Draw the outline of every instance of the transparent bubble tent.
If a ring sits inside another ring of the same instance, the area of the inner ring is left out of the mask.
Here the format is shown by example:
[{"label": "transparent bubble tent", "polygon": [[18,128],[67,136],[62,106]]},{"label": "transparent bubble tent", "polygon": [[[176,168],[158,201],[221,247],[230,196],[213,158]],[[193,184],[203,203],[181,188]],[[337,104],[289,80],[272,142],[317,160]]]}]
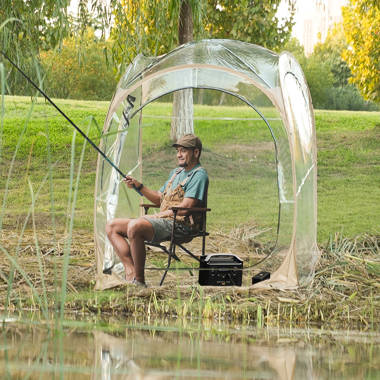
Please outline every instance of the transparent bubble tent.
[{"label": "transparent bubble tent", "polygon": [[[109,108],[104,125],[101,148],[112,161],[123,171],[142,181],[143,166],[142,153],[142,117],[144,107],[163,96],[184,89],[208,89],[220,91],[236,97],[249,106],[261,117],[269,129],[274,142],[278,192],[278,222],[276,246],[272,252],[282,258],[281,263],[272,270],[270,279],[251,286],[260,288],[289,289],[308,284],[313,277],[315,266],[319,256],[316,240],[317,224],[317,174],[315,126],[311,98],[302,70],[292,55],[286,52],[278,54],[256,45],[230,40],[203,40],[183,45],[163,56],[151,57],[137,56],[127,69],[120,81]],[[97,167],[95,198],[95,220],[94,229],[97,260],[97,289],[104,289],[118,285],[122,282],[117,272],[121,269],[105,233],[106,222],[116,217],[137,217],[141,215],[141,196],[125,187],[115,169],[99,157]],[[257,107],[254,95],[258,91],[263,94],[271,101],[279,116],[279,122],[271,124]]]}]

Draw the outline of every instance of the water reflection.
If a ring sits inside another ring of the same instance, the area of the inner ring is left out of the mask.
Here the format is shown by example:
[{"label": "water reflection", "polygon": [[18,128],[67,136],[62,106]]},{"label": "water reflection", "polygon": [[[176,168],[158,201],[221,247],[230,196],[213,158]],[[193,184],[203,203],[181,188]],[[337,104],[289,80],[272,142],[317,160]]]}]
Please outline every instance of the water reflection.
[{"label": "water reflection", "polygon": [[63,328],[55,328],[54,324],[10,322],[2,324],[0,348],[0,378],[5,379],[33,379],[48,378],[112,380],[117,379],[190,379],[194,378],[205,379],[325,379],[329,378],[350,379],[365,378],[374,379],[380,377],[379,351],[380,337],[376,334],[345,333],[302,330],[272,330],[198,324],[190,325],[163,323],[155,326],[118,323],[101,326],[67,321]]}]

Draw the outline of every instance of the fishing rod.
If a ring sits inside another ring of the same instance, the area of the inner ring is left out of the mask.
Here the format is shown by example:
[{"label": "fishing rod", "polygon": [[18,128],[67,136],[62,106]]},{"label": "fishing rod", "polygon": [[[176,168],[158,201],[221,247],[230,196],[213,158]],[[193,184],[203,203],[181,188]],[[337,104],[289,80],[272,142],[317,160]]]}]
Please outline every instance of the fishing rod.
[{"label": "fishing rod", "polygon": [[[100,155],[120,174],[122,178],[125,178],[126,176],[108,157],[80,128],[53,102],[47,94],[34,83],[32,79],[27,76],[20,67],[10,59],[6,53],[0,50],[0,52],[23,76],[37,91],[41,93],[44,97],[73,127],[81,134]],[[128,118],[123,111],[123,115],[125,119],[127,124],[129,125]],[[143,194],[137,189],[135,185],[133,185],[134,190],[136,191],[141,195]]]}]

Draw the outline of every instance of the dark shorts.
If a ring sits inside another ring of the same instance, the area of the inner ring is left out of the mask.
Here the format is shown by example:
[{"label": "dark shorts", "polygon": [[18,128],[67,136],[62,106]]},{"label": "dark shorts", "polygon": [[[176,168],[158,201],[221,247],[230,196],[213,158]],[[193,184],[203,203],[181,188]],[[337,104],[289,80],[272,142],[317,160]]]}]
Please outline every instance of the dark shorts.
[{"label": "dark shorts", "polygon": [[[166,218],[151,218],[148,216],[142,216],[152,224],[154,232],[154,237],[153,235],[152,243],[158,243],[163,241],[170,240],[173,226],[173,220]],[[176,222],[174,235],[176,239],[181,240],[186,240],[192,232],[191,228],[181,223]]]}]

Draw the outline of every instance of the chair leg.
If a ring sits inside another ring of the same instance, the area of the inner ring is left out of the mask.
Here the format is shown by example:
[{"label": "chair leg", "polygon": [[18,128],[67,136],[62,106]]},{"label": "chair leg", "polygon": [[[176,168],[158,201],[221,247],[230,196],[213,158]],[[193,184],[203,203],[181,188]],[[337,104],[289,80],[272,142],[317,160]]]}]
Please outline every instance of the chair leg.
[{"label": "chair leg", "polygon": [[167,267],[164,273],[160,282],[160,286],[162,285],[164,281],[170,266],[172,257],[173,258],[180,262],[180,259],[175,255],[176,246],[173,240],[172,240],[170,245],[168,253],[169,253]]},{"label": "chair leg", "polygon": [[159,285],[162,286],[163,283],[165,279],[169,268],[171,263],[171,258],[172,258],[169,254],[167,266],[162,277]]}]

